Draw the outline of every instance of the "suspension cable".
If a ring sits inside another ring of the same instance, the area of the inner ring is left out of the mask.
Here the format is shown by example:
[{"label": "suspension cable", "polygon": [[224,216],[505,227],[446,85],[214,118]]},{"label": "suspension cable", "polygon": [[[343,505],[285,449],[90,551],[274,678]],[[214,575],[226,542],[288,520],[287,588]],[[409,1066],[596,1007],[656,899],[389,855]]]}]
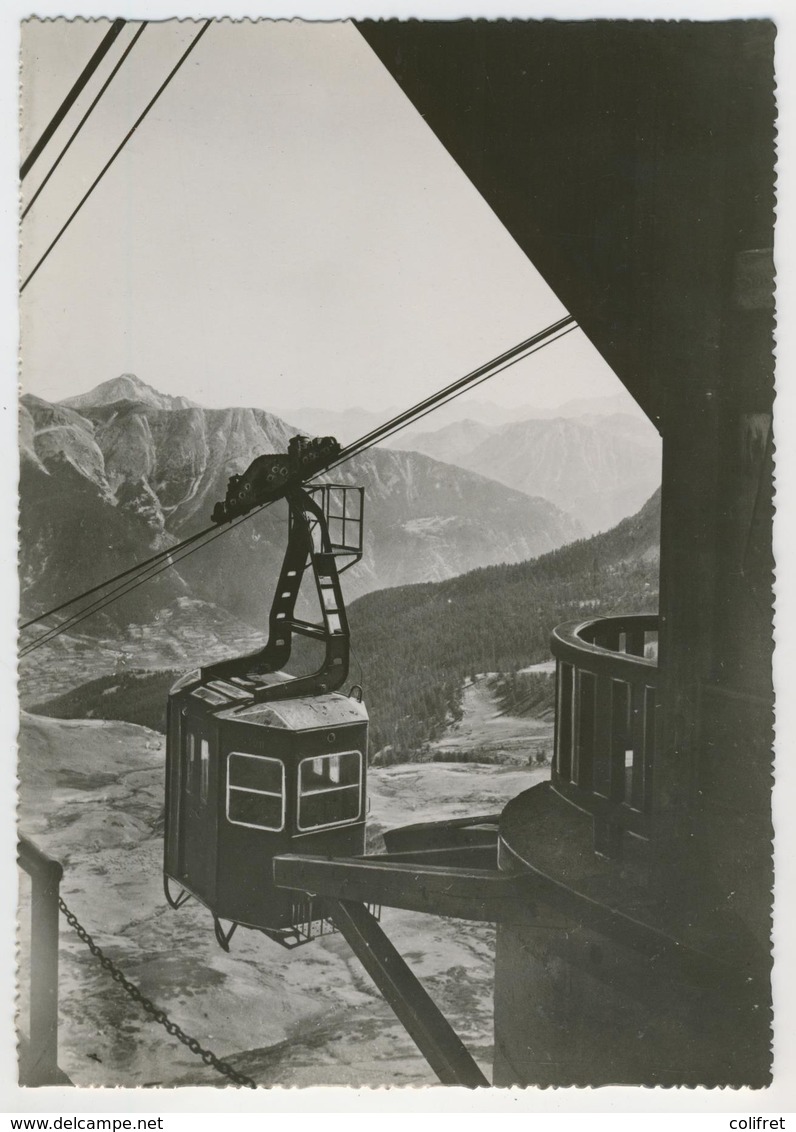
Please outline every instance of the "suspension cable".
[{"label": "suspension cable", "polygon": [[145,570],[150,565],[160,561],[177,553],[184,547],[196,541],[206,534],[215,529],[215,525],[212,525],[187,538],[182,542],[158,552],[149,558],[110,578],[90,588],[35,617],[30,619],[19,626],[20,631],[25,629],[39,622],[77,602],[136,572]]},{"label": "suspension cable", "polygon": [[208,19],[188,46],[138,118],[90,186],[48,247],[20,286],[20,294],[24,291],[41,267],[100,182],[172,80],[212,23],[212,19]]},{"label": "suspension cable", "polygon": [[[544,340],[538,341],[539,336],[534,336],[537,340],[536,344],[522,353],[512,350],[497,359],[488,367],[481,367],[466,379],[470,383],[465,387],[460,387],[458,382],[416,406],[414,411],[400,414],[372,433],[379,433],[364,446],[362,438],[345,448],[325,470],[315,474],[324,474],[357,455],[361,455],[379,442],[396,434],[400,431],[493,377],[501,373],[545,347],[552,344],[580,327],[573,319],[567,319],[543,332]],[[510,358],[497,368],[491,368],[506,357]],[[562,326],[554,336],[546,336]],[[425,405],[422,411],[416,411]]]},{"label": "suspension cable", "polygon": [[361,438],[344,448],[337,458],[338,463],[361,450],[374,444],[390,431],[396,431],[403,422],[408,423],[422,413],[427,407],[436,407],[446,399],[452,399],[452,395],[477,383],[479,378],[489,376],[500,367],[504,368],[507,363],[519,360],[537,344],[543,344],[559,331],[568,326],[574,329],[577,322],[572,315],[567,315],[556,322],[468,374],[435,393],[366,434]]},{"label": "suspension cable", "polygon": [[147,25],[145,20],[138,29],[131,41],[127,46],[97,94],[66,143],[45,177],[22,212],[21,219],[25,218],[40,194],[51,178],[106,91],[138,41]]},{"label": "suspension cable", "polygon": [[[73,628],[90,616],[125,596],[210,543],[270,505],[269,502],[238,518],[228,526],[220,528],[214,525],[205,529],[168,552],[165,563],[155,561],[152,567],[118,586],[88,606],[80,609],[62,622],[41,634],[21,649],[19,655],[23,657],[68,630]],[[204,542],[199,545],[188,546],[211,532],[215,532]],[[85,594],[79,596],[64,604],[71,604],[81,599]]]},{"label": "suspension cable", "polygon": [[390,438],[411,425],[422,419],[437,409],[450,403],[466,392],[470,391],[491,378],[496,376],[545,347],[558,341],[580,327],[576,324],[563,330],[556,336],[546,340],[527,352],[520,357],[513,359],[497,369],[485,375],[464,390],[454,393],[449,397],[425,410],[417,416],[394,427],[382,437],[380,441]]},{"label": "suspension cable", "polygon": [[[438,391],[346,447],[324,468],[315,473],[313,478],[326,473],[375,446],[381,440],[391,436],[472,388],[493,377],[577,329],[577,324],[573,316],[567,316],[458,380]],[[142,585],[235,527],[253,517],[276,500],[271,500],[234,519],[228,526],[212,525],[174,546],[39,615],[22,626],[27,627],[117,582],[121,583],[88,606],[82,608],[32,641],[20,651],[20,656],[26,655]],[[199,541],[212,532],[216,532],[198,545]]]},{"label": "suspension cable", "polygon": [[113,23],[44,131],[20,167],[20,179],[24,179],[83,90],[126,23],[125,19],[116,19]]}]

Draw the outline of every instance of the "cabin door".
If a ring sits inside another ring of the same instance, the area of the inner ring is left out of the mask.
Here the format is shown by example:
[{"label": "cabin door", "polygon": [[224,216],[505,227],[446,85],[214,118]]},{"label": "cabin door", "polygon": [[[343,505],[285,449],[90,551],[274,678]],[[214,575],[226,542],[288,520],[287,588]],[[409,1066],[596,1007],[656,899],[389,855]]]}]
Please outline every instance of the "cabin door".
[{"label": "cabin door", "polygon": [[181,759],[182,801],[181,824],[181,877],[186,887],[199,896],[209,895],[213,856],[212,815],[210,801],[210,740],[206,730],[199,721],[193,720],[188,716],[183,721]]}]

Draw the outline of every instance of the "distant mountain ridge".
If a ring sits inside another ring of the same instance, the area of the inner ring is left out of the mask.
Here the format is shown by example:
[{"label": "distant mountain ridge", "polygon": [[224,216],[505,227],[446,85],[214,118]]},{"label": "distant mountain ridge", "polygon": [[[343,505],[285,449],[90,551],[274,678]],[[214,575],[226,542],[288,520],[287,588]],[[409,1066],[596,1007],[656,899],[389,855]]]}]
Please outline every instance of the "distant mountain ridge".
[{"label": "distant mountain ridge", "polygon": [[592,413],[579,416],[522,420],[498,426],[478,420],[457,421],[435,431],[407,433],[395,439],[405,448],[485,474],[503,483],[544,498],[576,517],[588,534],[607,529],[639,508],[660,483],[660,441],[653,427],[639,417],[623,413]]},{"label": "distant mountain ridge", "polygon": [[[648,420],[627,391],[621,389],[613,395],[576,398],[552,406],[528,403],[523,405],[507,406],[466,394],[436,408],[430,420],[437,429],[465,420],[475,420],[496,428],[522,420],[590,415],[603,416],[618,414],[630,416],[643,423]],[[349,443],[404,410],[407,405],[393,405],[376,411],[356,406],[340,409],[304,405],[296,407],[269,406],[269,411],[312,433],[336,435],[343,443]],[[385,441],[384,447],[407,448],[405,438],[414,435],[416,430],[411,428]]]}]

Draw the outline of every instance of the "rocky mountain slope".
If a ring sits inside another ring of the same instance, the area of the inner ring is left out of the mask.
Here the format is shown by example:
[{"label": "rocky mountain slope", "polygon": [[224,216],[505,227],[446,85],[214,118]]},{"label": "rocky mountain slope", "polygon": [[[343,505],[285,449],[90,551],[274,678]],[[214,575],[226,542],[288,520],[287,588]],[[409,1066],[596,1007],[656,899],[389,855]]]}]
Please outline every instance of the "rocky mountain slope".
[{"label": "rocky mountain slope", "polygon": [[[193,900],[176,912],[167,907],[161,890],[164,736],[130,724],[48,720],[24,716],[20,739],[20,830],[65,866],[61,895],[98,943],[140,989],[192,1036],[263,1086],[361,1085],[374,1086],[435,1084],[436,1079],[340,935],[326,936],[290,953],[253,931],[239,930],[227,955],[215,943],[210,914]],[[75,1085],[117,1087],[199,1085],[224,1086],[225,1080],[147,1017],[100,966],[61,919],[59,1062]],[[493,926],[385,909],[381,924],[489,1076],[492,1057],[492,984],[494,936]],[[380,849],[382,829],[412,822],[493,812],[550,773],[542,769],[437,764],[373,769],[370,775],[369,841],[373,851]],[[28,891],[23,883],[20,922],[20,1018],[25,1018],[29,916]]]},{"label": "rocky mountain slope", "polygon": [[405,433],[395,438],[395,444],[453,464],[482,472],[501,482],[542,497],[576,517],[587,533],[605,530],[638,509],[660,483],[660,441],[652,425],[635,414],[589,412],[573,417],[522,420],[502,425],[489,424],[481,419],[456,421],[438,430]]},{"label": "rocky mountain slope", "polygon": [[[296,429],[271,414],[255,409],[208,410],[162,395],[127,374],[57,406],[30,395],[23,398],[21,410],[21,571],[24,612],[38,612],[206,526],[215,501],[224,497],[229,476],[244,469],[262,452],[283,451]],[[352,597],[381,586],[444,578],[480,565],[519,560],[563,544],[579,534],[579,526],[551,503],[419,454],[373,449],[335,471],[335,479],[367,486],[366,544],[363,562],[346,576],[347,591]],[[283,552],[286,508],[276,504],[112,608],[109,616],[117,625],[146,621],[181,595],[220,605],[248,622],[263,623],[270,601],[270,580]]]},{"label": "rocky mountain slope", "polygon": [[503,426],[469,418],[430,431],[407,432],[395,437],[394,446],[410,451],[416,451],[429,455],[434,451],[434,458],[462,466],[470,459],[473,451],[500,431]]}]

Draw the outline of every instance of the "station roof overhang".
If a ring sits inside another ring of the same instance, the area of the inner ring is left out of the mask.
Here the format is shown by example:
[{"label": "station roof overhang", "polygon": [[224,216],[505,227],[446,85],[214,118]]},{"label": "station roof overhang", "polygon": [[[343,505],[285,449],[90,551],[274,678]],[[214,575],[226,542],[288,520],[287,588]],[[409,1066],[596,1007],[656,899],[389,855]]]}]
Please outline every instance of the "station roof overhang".
[{"label": "station roof overhang", "polygon": [[758,258],[771,259],[774,195],[773,23],[763,20],[709,22],[665,21],[479,21],[362,21],[355,25],[415,107],[650,418],[661,427],[667,397],[713,362],[740,285],[752,290],[751,306],[770,306],[770,275]]}]

